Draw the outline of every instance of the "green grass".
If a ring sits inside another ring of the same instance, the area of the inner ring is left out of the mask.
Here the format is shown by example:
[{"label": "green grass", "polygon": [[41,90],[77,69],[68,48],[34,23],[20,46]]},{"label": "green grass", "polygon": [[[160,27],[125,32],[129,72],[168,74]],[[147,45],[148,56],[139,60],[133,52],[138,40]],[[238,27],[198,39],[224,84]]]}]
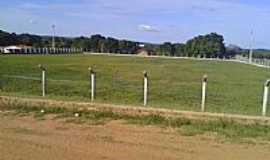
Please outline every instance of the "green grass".
[{"label": "green grass", "polygon": [[[156,126],[165,128],[169,127],[178,130],[180,134],[187,136],[201,135],[211,133],[209,134],[215,135],[219,138],[225,138],[229,140],[240,142],[252,142],[256,140],[270,141],[270,126],[266,125],[256,124],[242,124],[232,120],[224,120],[224,119],[204,121],[202,120],[192,120],[184,118],[179,118],[165,117],[158,115],[146,115],[136,116],[128,115],[106,111],[100,111],[78,110],[75,108],[70,109],[58,107],[54,107],[50,108],[44,107],[17,106],[11,105],[13,106],[5,106],[0,108],[2,111],[15,111],[15,114],[9,112],[9,116],[11,114],[16,116],[21,115],[26,116],[33,115],[36,119],[41,120],[46,120],[45,115],[49,115],[51,114],[55,115],[57,119],[65,119],[69,123],[83,124],[98,125],[102,125],[109,121],[114,120],[123,120],[126,122],[131,124],[148,125]],[[79,113],[79,117],[74,116],[75,113]],[[44,109],[44,114],[39,112]]]},{"label": "green grass", "polygon": [[203,61],[172,59],[151,58],[129,57],[123,57],[88,55],[58,56],[40,56],[0,56],[0,84],[2,95],[9,94],[22,96],[39,96],[41,93],[40,80],[25,80],[13,78],[3,77],[3,75],[16,75],[34,77],[40,77],[40,71],[37,66],[43,63],[48,69],[48,98],[60,98],[66,100],[71,100],[89,101],[88,67],[92,66],[97,73],[97,102],[101,102],[117,104],[142,105],[143,98],[142,94],[143,72],[146,69],[149,73],[150,82],[149,101],[149,106],[153,107],[184,110],[200,111],[200,101],[201,79],[204,74],[207,74],[209,78],[207,102],[206,106],[208,111],[213,112],[259,115],[261,111],[261,107],[263,84],[266,79],[270,78],[269,70],[232,62]]}]

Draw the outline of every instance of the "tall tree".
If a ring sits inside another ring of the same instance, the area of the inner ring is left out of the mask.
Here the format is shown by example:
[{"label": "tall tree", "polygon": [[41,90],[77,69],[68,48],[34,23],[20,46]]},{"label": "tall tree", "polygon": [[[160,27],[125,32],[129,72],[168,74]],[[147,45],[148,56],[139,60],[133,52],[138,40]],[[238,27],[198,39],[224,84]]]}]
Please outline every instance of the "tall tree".
[{"label": "tall tree", "polygon": [[226,51],[224,43],[224,39],[222,35],[219,35],[215,33],[211,33],[203,36],[199,36],[194,38],[190,40],[186,43],[186,52],[187,52],[189,56],[198,56],[215,57],[221,57],[225,55]]},{"label": "tall tree", "polygon": [[117,52],[119,48],[118,44],[119,44],[118,40],[110,37],[109,36],[106,40],[105,47],[106,45],[106,52],[111,53],[117,53]]},{"label": "tall tree", "polygon": [[167,56],[173,56],[174,52],[174,50],[173,45],[169,42],[165,42],[164,44],[160,45],[156,52],[157,52],[158,55]]},{"label": "tall tree", "polygon": [[181,57],[185,56],[185,44],[179,43],[175,43],[177,44],[173,44],[174,51],[173,49],[174,52],[173,55],[176,56]]}]

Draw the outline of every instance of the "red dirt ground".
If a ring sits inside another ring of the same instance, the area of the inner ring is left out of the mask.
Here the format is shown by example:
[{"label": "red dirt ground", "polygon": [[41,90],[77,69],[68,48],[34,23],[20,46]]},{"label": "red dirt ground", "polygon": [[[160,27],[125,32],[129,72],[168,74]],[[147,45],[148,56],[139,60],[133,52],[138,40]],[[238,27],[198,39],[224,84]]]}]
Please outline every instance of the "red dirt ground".
[{"label": "red dirt ground", "polygon": [[91,159],[96,160],[148,160],[152,159],[159,160],[212,160],[242,160],[269,159],[270,155],[270,145],[261,145],[232,143],[219,141],[215,136],[205,135],[188,137],[182,136],[173,129],[168,129],[151,126],[144,126],[127,124],[122,121],[111,121],[102,125],[96,125],[68,123],[58,119],[56,120],[49,116],[44,120],[38,120],[30,116],[23,117],[16,115],[5,115],[0,112],[0,160],[75,160],[87,160]]}]

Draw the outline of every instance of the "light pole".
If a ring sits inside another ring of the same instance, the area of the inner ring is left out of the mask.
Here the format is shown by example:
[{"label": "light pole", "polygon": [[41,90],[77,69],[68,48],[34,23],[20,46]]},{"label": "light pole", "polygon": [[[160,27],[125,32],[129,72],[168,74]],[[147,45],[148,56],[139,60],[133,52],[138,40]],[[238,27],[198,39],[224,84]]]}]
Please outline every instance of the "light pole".
[{"label": "light pole", "polygon": [[52,48],[55,49],[55,27],[56,27],[53,23],[52,28],[52,33],[53,31],[52,40]]},{"label": "light pole", "polygon": [[249,55],[249,63],[252,63],[253,51],[253,46],[252,46],[254,38],[253,37],[253,31],[252,29],[250,34],[251,34],[250,48]]}]

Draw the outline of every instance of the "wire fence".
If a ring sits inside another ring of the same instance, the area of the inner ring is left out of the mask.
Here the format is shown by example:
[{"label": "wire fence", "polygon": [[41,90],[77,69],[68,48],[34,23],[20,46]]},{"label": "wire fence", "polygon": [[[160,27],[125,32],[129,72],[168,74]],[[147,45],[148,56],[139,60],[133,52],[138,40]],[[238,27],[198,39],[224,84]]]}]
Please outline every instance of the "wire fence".
[{"label": "wire fence", "polygon": [[129,104],[133,103],[134,104],[140,104],[143,98],[142,91],[143,93],[143,86],[142,75],[136,74],[135,74],[131,77],[125,77],[122,75],[126,75],[129,73],[125,73],[116,70],[106,74],[97,73],[96,84],[96,95],[97,99],[99,99],[103,101],[108,101],[108,102]]},{"label": "wire fence", "polygon": [[235,59],[241,62],[242,62],[253,65],[260,67],[270,68],[270,59],[262,58],[252,58],[251,60],[247,57],[240,56],[236,56]]},{"label": "wire fence", "polygon": [[[121,72],[115,71],[110,74],[101,74],[97,73],[96,93],[95,93],[98,101],[108,102],[129,104],[131,103],[135,104],[139,104],[143,98],[142,94],[143,88],[143,83],[139,76],[133,79],[129,79],[121,76]],[[72,97],[80,97],[86,100],[90,98],[90,84],[89,77],[86,76],[82,79],[72,79],[74,80],[66,79],[59,79],[58,75],[53,73],[47,73],[46,84],[46,95],[51,97],[55,96]],[[2,74],[0,77],[0,90],[3,92],[7,92],[16,93],[21,95],[25,94],[26,95],[42,96],[42,80],[41,76],[32,76],[12,75]],[[123,75],[126,73],[122,73]]]},{"label": "wire fence", "polygon": [[[240,82],[224,81],[217,80],[215,77],[210,77],[207,88],[206,101],[206,110],[211,112],[244,114],[257,115],[261,114],[262,107],[261,106],[263,99],[262,95],[263,88],[260,84],[251,82],[245,83]],[[202,95],[202,77],[197,77],[197,79],[190,80],[185,80],[185,77],[179,80],[174,79],[166,75],[162,77],[158,76],[151,77],[151,73],[149,77],[148,96],[148,105],[151,106],[172,109],[176,109],[197,111],[201,111]],[[113,69],[109,71],[101,70],[96,69],[95,101],[100,102],[134,105],[142,105],[144,100],[144,88],[143,73],[133,73],[129,71]],[[68,79],[64,79],[65,76],[56,74],[59,72],[48,72],[47,75],[46,96],[51,97],[56,97],[56,96],[68,98],[90,100],[91,94],[91,84],[90,75],[86,73],[79,77],[71,77]],[[42,74],[26,75],[11,75],[2,73],[0,76],[0,89],[2,92],[13,93],[20,95],[25,95],[42,96]]]},{"label": "wire fence", "polygon": [[0,83],[0,87],[1,91],[6,92],[13,92],[17,93],[34,95],[39,95],[41,91],[40,87],[41,81],[41,79],[37,77],[31,77],[12,75],[2,75],[0,76],[1,80]]}]

